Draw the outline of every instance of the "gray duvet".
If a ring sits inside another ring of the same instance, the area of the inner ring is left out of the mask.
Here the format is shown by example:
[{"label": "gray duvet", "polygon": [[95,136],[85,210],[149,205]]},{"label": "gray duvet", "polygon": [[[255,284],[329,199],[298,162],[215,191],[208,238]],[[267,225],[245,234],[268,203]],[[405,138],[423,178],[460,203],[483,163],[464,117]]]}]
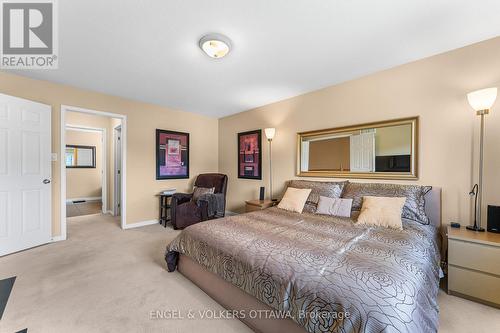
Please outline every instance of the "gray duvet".
[{"label": "gray duvet", "polygon": [[175,269],[178,252],[184,254],[217,275],[277,310],[288,315],[308,332],[436,332],[438,327],[438,312],[437,297],[439,278],[439,252],[437,240],[437,231],[433,226],[403,221],[404,231],[355,225],[350,219],[328,217],[305,213],[299,214],[273,208],[266,210],[204,222],[186,228],[167,247],[166,258],[170,272]]}]

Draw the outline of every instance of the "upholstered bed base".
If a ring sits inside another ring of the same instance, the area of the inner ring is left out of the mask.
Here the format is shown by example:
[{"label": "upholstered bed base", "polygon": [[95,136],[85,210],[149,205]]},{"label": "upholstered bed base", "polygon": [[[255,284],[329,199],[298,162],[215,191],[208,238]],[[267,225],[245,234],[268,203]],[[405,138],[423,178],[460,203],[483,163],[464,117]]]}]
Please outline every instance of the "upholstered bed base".
[{"label": "upholstered bed base", "polygon": [[273,311],[273,309],[259,300],[209,271],[185,255],[179,254],[178,271],[190,280],[217,302],[225,308],[231,310],[242,311],[246,314],[246,318],[239,319],[256,332],[269,333],[279,332],[302,333],[306,332],[303,328],[290,319],[260,318],[250,318],[250,310],[265,311]]},{"label": "upholstered bed base", "polygon": [[[212,298],[225,308],[230,310],[243,311],[247,314],[252,310],[256,310],[273,311],[273,309],[259,300],[209,271],[188,257],[180,254],[177,268],[179,272],[189,279]],[[239,319],[256,332],[267,333],[289,332],[292,333],[304,333],[306,330],[290,319],[260,318],[251,318],[248,316],[244,318]],[[441,226],[441,188],[435,188],[426,195],[426,212],[431,220],[431,224],[438,228]]]}]

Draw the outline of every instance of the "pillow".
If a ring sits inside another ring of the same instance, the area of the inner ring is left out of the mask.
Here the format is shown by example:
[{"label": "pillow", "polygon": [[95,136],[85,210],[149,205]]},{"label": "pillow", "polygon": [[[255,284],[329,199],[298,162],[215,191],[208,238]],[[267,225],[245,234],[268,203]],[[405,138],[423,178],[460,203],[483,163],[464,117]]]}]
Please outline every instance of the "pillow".
[{"label": "pillow", "polygon": [[402,221],[401,214],[406,201],[406,197],[381,197],[365,196],[363,198],[363,202],[360,214],[357,221],[357,224],[379,226],[402,230]]},{"label": "pillow", "polygon": [[197,202],[200,196],[204,195],[205,194],[213,194],[215,190],[214,186],[210,188],[200,187],[195,186],[193,194],[192,199],[193,202]]},{"label": "pillow", "polygon": [[316,212],[318,214],[335,216],[344,217],[350,217],[351,215],[352,199],[330,198],[331,197],[320,196],[319,199],[318,206]]},{"label": "pillow", "polygon": [[288,187],[285,194],[280,202],[277,207],[281,209],[302,213],[304,206],[309,195],[312,189],[301,189],[290,187]]},{"label": "pillow", "polygon": [[353,199],[352,211],[360,211],[364,196],[391,197],[406,197],[406,201],[402,213],[403,218],[427,225],[430,221],[425,211],[425,196],[432,188],[431,186],[409,185],[390,184],[370,183],[356,183],[348,182],[344,188],[342,197]]},{"label": "pillow", "polygon": [[340,198],[342,194],[345,185],[348,181],[334,182],[326,182],[303,180],[290,180],[288,183],[288,187],[298,188],[305,189],[311,189],[311,192],[305,204],[304,211],[310,213],[315,213],[316,211],[320,196],[335,198]]}]

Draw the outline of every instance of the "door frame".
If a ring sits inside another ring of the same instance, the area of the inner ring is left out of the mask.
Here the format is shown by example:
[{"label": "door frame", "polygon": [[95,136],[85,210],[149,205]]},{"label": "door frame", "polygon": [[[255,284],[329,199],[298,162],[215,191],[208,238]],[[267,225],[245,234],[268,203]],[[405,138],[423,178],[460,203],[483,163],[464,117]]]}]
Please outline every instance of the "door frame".
[{"label": "door frame", "polygon": [[[101,134],[101,142],[102,146],[101,159],[102,160],[101,164],[102,168],[101,173],[101,185],[102,189],[101,192],[102,209],[102,213],[107,213],[107,151],[107,129],[103,128],[84,126],[79,125],[67,124],[65,127],[66,132],[68,130],[84,132],[96,133],[96,132]],[[61,153],[61,158],[65,158],[65,154]]]},{"label": "door frame", "polygon": [[60,203],[61,205],[60,210],[61,218],[60,216],[61,235],[59,240],[65,240],[67,237],[66,201],[66,179],[65,150],[66,145],[65,128],[65,112],[76,112],[100,116],[116,118],[121,119],[122,133],[122,167],[121,180],[122,188],[121,199],[122,205],[121,224],[121,228],[125,230],[126,222],[126,174],[127,130],[127,115],[101,111],[66,105],[61,105],[60,112],[60,134],[61,138],[60,143],[60,169],[61,189],[60,187],[61,197]]},{"label": "door frame", "polygon": [[[118,189],[118,182],[116,181],[117,177],[117,168],[118,170],[117,156],[119,152],[117,148],[116,150],[117,144],[116,133],[119,128],[121,137],[120,142],[121,140],[121,145],[123,148],[123,138],[122,126],[121,124],[116,126],[113,129],[113,137],[114,143],[113,141],[114,149],[114,170],[113,174],[114,184],[114,194],[113,199],[114,197],[113,208],[113,215],[115,216],[118,214],[119,210],[117,207]],[[121,154],[121,166],[123,169],[123,157]],[[120,209],[123,206],[120,200]],[[121,168],[121,172],[120,176],[123,172]],[[122,152],[124,151],[120,151],[120,155]],[[120,189],[122,192],[122,187]]]}]

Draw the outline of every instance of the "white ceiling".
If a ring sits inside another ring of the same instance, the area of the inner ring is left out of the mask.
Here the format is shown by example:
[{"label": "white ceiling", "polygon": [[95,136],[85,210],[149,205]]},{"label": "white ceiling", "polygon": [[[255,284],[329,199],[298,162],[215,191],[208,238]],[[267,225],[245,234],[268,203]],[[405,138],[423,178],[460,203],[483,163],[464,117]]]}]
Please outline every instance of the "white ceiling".
[{"label": "white ceiling", "polygon": [[[300,94],[500,35],[500,0],[224,0],[59,0],[59,70],[17,71],[22,75],[56,82],[178,109],[219,117],[239,112]],[[198,39],[209,32],[223,33],[232,40],[233,50],[225,59],[211,59],[198,48]]]}]

